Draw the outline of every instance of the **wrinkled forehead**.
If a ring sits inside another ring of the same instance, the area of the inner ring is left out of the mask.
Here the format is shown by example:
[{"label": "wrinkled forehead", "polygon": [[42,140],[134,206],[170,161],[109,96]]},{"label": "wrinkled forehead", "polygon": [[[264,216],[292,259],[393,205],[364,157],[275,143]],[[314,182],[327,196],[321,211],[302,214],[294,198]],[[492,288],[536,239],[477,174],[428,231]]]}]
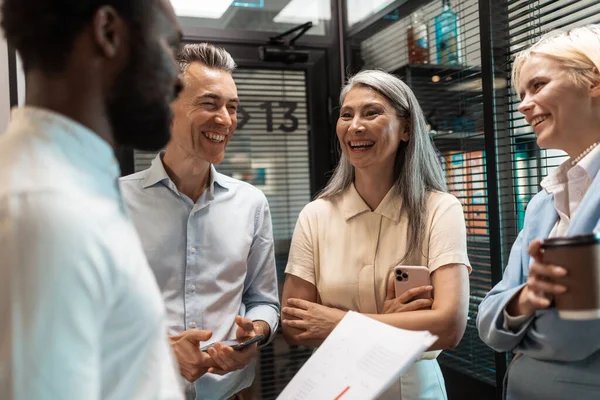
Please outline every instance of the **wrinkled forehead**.
[{"label": "wrinkled forehead", "polygon": [[220,98],[227,100],[232,99],[237,99],[238,95],[237,91],[237,87],[232,75],[227,71],[209,67],[200,62],[193,62],[188,68],[184,75],[185,86],[188,92],[196,96],[211,93],[216,95]]},{"label": "wrinkled forehead", "polygon": [[344,97],[342,106],[356,107],[366,103],[370,104],[374,102],[377,102],[387,106],[391,106],[389,99],[373,87],[358,82],[350,87]]}]

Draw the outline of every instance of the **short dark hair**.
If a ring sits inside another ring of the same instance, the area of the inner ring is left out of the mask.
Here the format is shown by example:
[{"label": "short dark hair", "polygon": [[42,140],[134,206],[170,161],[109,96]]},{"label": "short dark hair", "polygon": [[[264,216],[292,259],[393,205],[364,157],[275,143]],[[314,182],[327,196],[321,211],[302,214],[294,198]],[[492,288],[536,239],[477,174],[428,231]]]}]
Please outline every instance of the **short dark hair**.
[{"label": "short dark hair", "polygon": [[143,27],[154,1],[142,0],[4,0],[0,10],[2,16],[1,25],[8,43],[14,47],[21,57],[25,71],[32,69],[43,69],[49,72],[59,72],[63,70],[73,48],[74,43],[77,36],[91,20],[96,11],[103,6],[111,6],[133,27]]}]

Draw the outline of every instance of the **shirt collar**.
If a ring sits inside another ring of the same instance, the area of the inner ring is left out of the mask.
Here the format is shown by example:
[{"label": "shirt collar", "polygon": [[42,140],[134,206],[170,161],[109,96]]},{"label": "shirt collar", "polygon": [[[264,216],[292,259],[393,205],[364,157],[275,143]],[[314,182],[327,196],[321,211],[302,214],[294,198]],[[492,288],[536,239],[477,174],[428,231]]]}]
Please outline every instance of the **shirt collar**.
[{"label": "shirt collar", "polygon": [[23,131],[31,132],[37,135],[41,135],[51,138],[59,147],[65,158],[79,168],[84,169],[107,176],[112,181],[117,179],[120,174],[120,168],[112,147],[96,133],[78,122],[65,116],[47,109],[30,106],[13,108],[11,112],[11,126],[27,127]]},{"label": "shirt collar", "polygon": [[164,167],[162,160],[162,156],[164,155],[164,151],[156,155],[152,162],[150,167],[147,171],[146,175],[142,183],[142,187],[145,189],[154,185],[160,182],[167,181],[171,181]]},{"label": "shirt collar", "polygon": [[[372,210],[370,208],[365,202],[356,190],[354,183],[352,183],[342,194],[342,207],[345,220],[347,221],[356,216]],[[395,194],[395,187],[392,187],[388,192],[377,208],[373,212],[381,215],[397,223],[399,222],[402,202],[401,198]]]},{"label": "shirt collar", "polygon": [[226,190],[230,189],[229,188],[229,183],[228,178],[227,176],[220,173],[215,169],[214,165],[211,164],[211,187],[213,187],[215,183],[222,188]]},{"label": "shirt collar", "polygon": [[[149,169],[142,183],[143,188],[148,188],[160,182],[167,182],[174,187],[173,183],[165,170],[162,158],[164,155],[164,151],[161,151],[153,160]],[[228,184],[226,176],[217,172],[213,164],[210,165],[210,177],[209,192],[214,194],[215,187],[215,183],[222,188],[228,190]]]},{"label": "shirt collar", "polygon": [[568,182],[569,172],[570,169],[575,168],[583,169],[590,179],[594,180],[600,169],[600,146],[597,146],[593,149],[574,166],[571,166],[571,160],[570,158],[565,161],[551,173],[541,181],[540,186],[549,193],[555,192],[557,187]]},{"label": "shirt collar", "polygon": [[571,163],[570,158],[562,163],[559,167],[554,170],[549,174],[540,182],[540,186],[548,193],[552,193],[556,191],[557,187],[566,183],[568,179],[567,173],[571,167]]}]

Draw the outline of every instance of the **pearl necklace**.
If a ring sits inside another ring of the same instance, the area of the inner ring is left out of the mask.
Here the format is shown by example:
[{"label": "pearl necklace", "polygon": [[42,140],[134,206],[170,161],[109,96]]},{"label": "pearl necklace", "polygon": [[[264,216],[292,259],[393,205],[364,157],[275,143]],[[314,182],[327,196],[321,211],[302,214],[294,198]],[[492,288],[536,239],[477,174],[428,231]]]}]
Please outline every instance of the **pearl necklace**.
[{"label": "pearl necklace", "polygon": [[596,142],[594,143],[593,143],[586,149],[584,151],[571,161],[571,165],[573,166],[575,165],[582,159],[597,146],[600,142]]}]

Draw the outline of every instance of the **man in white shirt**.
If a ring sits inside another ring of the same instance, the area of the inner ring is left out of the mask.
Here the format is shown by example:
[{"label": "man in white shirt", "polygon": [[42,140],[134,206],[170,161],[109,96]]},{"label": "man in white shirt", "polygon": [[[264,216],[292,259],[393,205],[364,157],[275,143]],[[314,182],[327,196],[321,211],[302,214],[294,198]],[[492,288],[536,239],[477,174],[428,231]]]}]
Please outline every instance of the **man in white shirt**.
[{"label": "man in white shirt", "polygon": [[[0,383],[0,398],[11,400],[90,400],[181,399],[182,394],[166,335],[165,314],[162,298],[117,187],[119,172],[113,149],[118,144],[159,150],[169,140],[170,106],[180,87],[173,51],[179,44],[181,35],[174,12],[167,0],[4,0],[1,8],[3,32],[22,57],[27,83],[27,106],[13,111],[9,128],[0,138]],[[191,340],[206,340],[204,332]]]}]

